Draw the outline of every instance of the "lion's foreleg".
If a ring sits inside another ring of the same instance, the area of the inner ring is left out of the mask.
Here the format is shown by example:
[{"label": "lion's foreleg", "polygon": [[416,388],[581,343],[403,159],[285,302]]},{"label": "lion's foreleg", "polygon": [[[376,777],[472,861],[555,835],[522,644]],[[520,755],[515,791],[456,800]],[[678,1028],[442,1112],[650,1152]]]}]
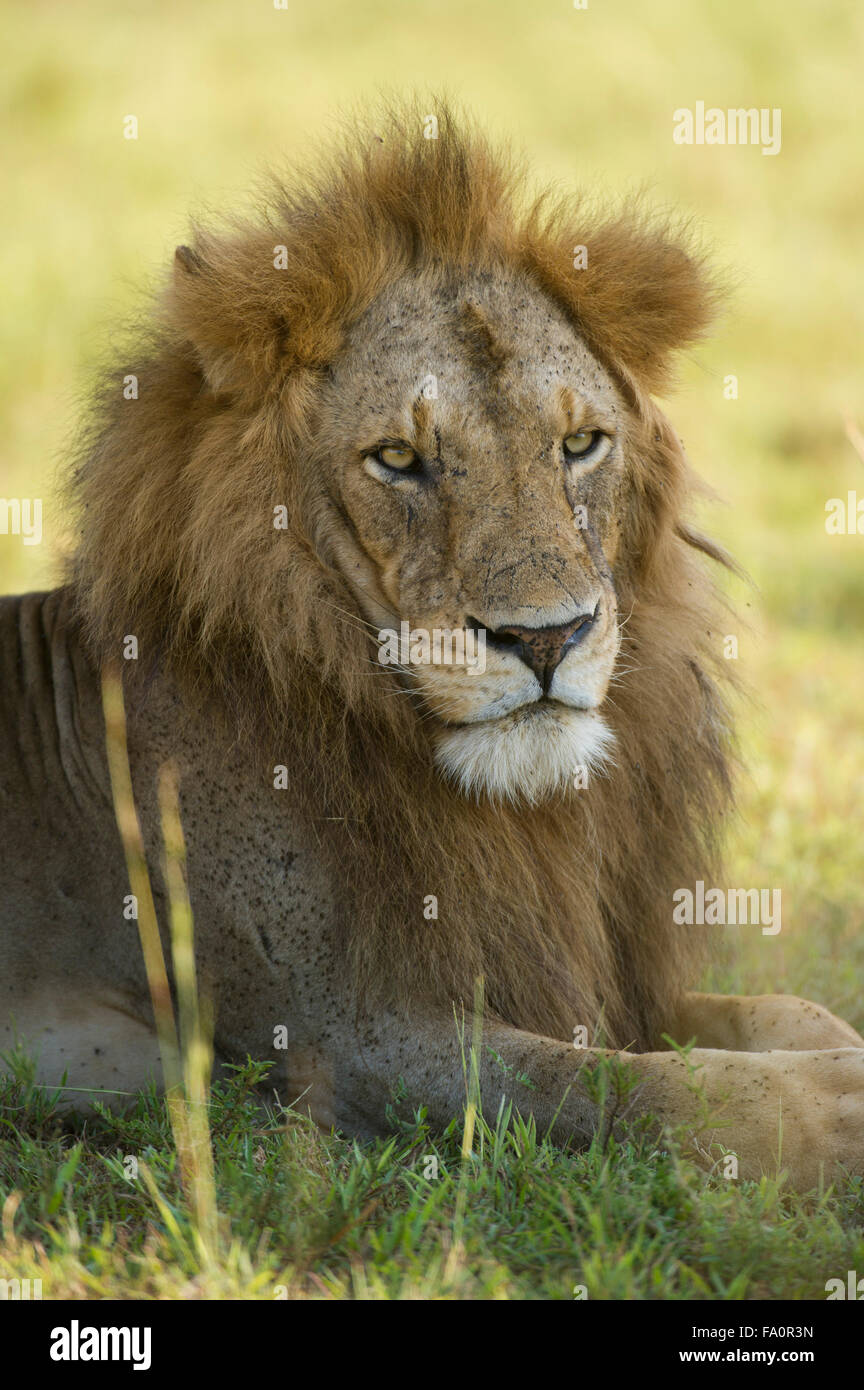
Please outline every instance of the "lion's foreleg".
[{"label": "lion's foreleg", "polygon": [[[578,1050],[564,1043],[497,1024],[485,1025],[476,1068],[480,1099],[486,1119],[493,1122],[503,1098],[558,1144],[586,1145],[595,1133],[612,1128],[623,1134],[636,1115],[651,1116],[658,1134],[674,1129],[700,1163],[715,1164],[725,1149],[736,1156],[738,1176],[753,1178],[785,1168],[794,1186],[805,1189],[844,1170],[864,1174],[864,1048],[750,1053],[696,1048],[685,1058],[674,1051],[637,1054]],[[399,1102],[403,1115],[424,1106],[433,1128],[441,1129],[462,1112],[471,1092],[470,1020],[460,1040],[451,1017],[440,1015],[409,1021],[390,1016],[362,1029],[358,1047],[344,1052],[341,1076],[336,1068],[333,1123],[359,1134],[387,1131],[387,1103]],[[612,1063],[605,1075],[597,1073],[603,1058]]]},{"label": "lion's foreleg", "polygon": [[467,1099],[479,1099],[487,1119],[493,1120],[503,1099],[523,1115],[533,1114],[539,1133],[550,1132],[558,1142],[588,1143],[599,1122],[598,1107],[578,1081],[579,1069],[590,1053],[577,1051],[570,1045],[485,1020],[479,1050],[473,1054],[471,1018],[457,1024],[453,1014],[442,1011],[412,1018],[396,1015],[376,1019],[358,1029],[359,1040],[344,1051],[347,1062],[333,1068],[333,1122],[355,1133],[381,1133],[387,1129],[386,1109],[398,1098],[402,1115],[424,1107],[433,1126],[442,1129],[463,1112]]}]

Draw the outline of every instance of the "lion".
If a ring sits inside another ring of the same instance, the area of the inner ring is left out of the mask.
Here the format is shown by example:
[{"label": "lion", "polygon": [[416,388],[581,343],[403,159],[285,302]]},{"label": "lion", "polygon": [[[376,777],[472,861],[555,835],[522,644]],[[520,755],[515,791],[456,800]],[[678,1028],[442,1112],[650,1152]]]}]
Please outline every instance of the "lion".
[{"label": "lion", "polygon": [[200,987],[213,1001],[216,1060],[272,1059],[281,1094],[304,1104],[317,1122],[363,1138],[387,1131],[389,1105],[444,1128],[465,1100],[461,1046],[483,980],[480,1095],[494,1111],[502,1096],[559,1144],[586,1145],[606,1120],[592,1074],[604,1057],[627,1069],[627,1114],[691,1136],[697,1161],[733,1151],[746,1178],[783,1168],[797,1187],[864,1168],[864,1041],[822,1006],[786,996],[722,997],[693,991],[714,929],[676,923],[672,895],[718,876],[736,756],[719,640],[722,605],[708,570],[725,556],[687,521],[696,478],[655,396],[670,388],[676,353],[706,332],[720,292],[692,237],[633,203],[607,213],[560,193],[528,194],[524,166],[456,113],[439,111],[437,139],[411,106],[342,138],[334,153],[280,184],[263,214],[197,232],[176,258],[148,329],[106,373],[69,482],[80,534],[62,587],[0,604],[3,1048],[22,1042],[37,1055],[41,1083],[66,1087],[79,1110],[94,1095],[129,1095],[159,1075],[159,1053],[106,762],[100,675],[119,661],[124,674],[130,766],[159,917],[167,931],[156,777],[170,759],[178,772]]}]

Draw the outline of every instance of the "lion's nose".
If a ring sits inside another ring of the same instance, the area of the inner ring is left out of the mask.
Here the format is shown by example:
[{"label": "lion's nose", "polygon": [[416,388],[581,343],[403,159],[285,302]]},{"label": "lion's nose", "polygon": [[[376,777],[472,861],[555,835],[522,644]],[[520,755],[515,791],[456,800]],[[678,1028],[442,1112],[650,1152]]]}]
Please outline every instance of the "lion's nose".
[{"label": "lion's nose", "polygon": [[583,641],[597,620],[600,608],[599,601],[593,611],[583,613],[563,625],[534,628],[518,625],[501,627],[493,631],[486,630],[488,644],[500,650],[510,650],[520,657],[536,676],[544,693],[548,692],[554,672],[566,653]]}]

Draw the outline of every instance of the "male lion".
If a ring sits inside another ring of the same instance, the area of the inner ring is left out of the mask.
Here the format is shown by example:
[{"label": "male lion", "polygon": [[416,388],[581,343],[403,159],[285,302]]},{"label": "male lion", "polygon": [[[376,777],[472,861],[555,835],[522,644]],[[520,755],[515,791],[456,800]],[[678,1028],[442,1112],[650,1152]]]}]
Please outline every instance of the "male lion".
[{"label": "male lion", "polygon": [[[4,1048],[19,1039],[37,1052],[43,1082],[130,1093],[159,1069],[137,926],[123,915],[128,885],[106,768],[99,671],[124,655],[129,739],[134,788],[163,920],[156,774],[168,758],[178,766],[201,987],[213,997],[218,1058],[273,1057],[285,1095],[302,1096],[317,1119],[362,1136],[382,1131],[393,1092],[443,1126],[459,1110],[464,1081],[453,1005],[471,1007],[476,977],[486,980],[480,1089],[493,1112],[503,1092],[559,1141],[586,1142],[603,1118],[583,1070],[610,1048],[635,1075],[631,1111],[690,1128],[705,1161],[719,1138],[749,1177],[783,1164],[799,1187],[842,1169],[864,1173],[864,1042],[823,1007],[787,997],[730,998],[690,993],[707,929],[673,922],[674,890],[716,878],[715,839],[729,796],[728,722],[719,685],[717,606],[702,552],[721,557],[683,518],[691,481],[678,439],[650,395],[669,383],[671,354],[705,329],[715,293],[698,260],[670,229],[635,212],[598,219],[566,199],[520,202],[521,172],[445,112],[433,141],[416,110],[350,139],[329,165],[279,192],[269,216],[181,247],[151,338],[109,374],[74,479],[81,541],[65,587],[0,604]],[[434,659],[418,639],[394,666],[380,663],[381,645],[406,622],[410,633],[457,633],[485,653],[485,669]],[[687,1063],[663,1038],[696,1043]],[[582,1028],[595,1048],[573,1050]]]}]

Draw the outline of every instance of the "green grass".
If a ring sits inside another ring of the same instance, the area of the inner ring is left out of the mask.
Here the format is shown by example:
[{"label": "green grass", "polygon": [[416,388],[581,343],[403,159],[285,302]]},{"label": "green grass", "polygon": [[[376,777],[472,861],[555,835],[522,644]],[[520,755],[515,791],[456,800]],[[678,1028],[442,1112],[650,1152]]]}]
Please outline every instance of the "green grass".
[{"label": "green grass", "polygon": [[[386,1141],[362,1145],[323,1133],[293,1110],[263,1106],[255,1085],[263,1068],[251,1063],[214,1088],[211,1117],[220,1217],[219,1257],[203,1259],[182,1194],[164,1106],[153,1094],[143,1094],[123,1120],[99,1116],[73,1136],[64,1132],[53,1099],[21,1082],[7,1083],[0,1157],[0,1187],[24,1192],[20,1207],[7,1211],[0,1277],[42,1278],[44,1298],[573,1299],[582,1285],[589,1300],[825,1298],[825,1280],[864,1266],[860,1179],[831,1195],[795,1198],[771,1180],[740,1184],[704,1174],[678,1156],[675,1144],[662,1152],[638,1134],[627,1145],[595,1143],[586,1154],[566,1154],[537,1135],[532,1124],[503,1115],[477,1125],[470,1159],[461,1160],[463,1125],[456,1119],[443,1135],[431,1135],[421,1113]],[[128,1178],[130,1156],[138,1160],[139,1178]]]},{"label": "green grass", "polygon": [[[421,0],[291,6],[155,3],[134,8],[87,0],[73,6],[0,4],[6,232],[0,245],[0,416],[3,420],[0,494],[45,498],[45,544],[34,548],[0,535],[0,591],[50,584],[68,536],[54,481],[94,362],[188,231],[187,212],[243,202],[262,168],[302,157],[341,104],[369,105],[375,91],[447,88],[531,154],[540,175],[620,192],[646,182],[655,201],[694,216],[737,289],[714,340],[685,361],[671,412],[693,461],[724,500],[703,519],[755,578],[753,591],[736,584],[740,673],[756,699],[741,711],[746,766],[726,882],[782,888],[784,928],[778,937],[727,928],[727,947],[706,983],[735,991],[787,990],[814,997],[864,1028],[864,881],[860,841],[864,732],[860,627],[864,603],[864,537],[825,535],[825,500],[864,488],[864,466],[843,432],[847,414],[864,426],[860,343],[864,340],[863,185],[857,174],[864,99],[859,60],[864,12],[839,0],[807,5],[623,0],[575,12],[566,0]],[[484,1135],[483,1152],[460,1168],[461,1116],[445,1138],[401,1131],[393,1144],[361,1146],[318,1134],[297,1114],[260,1115],[246,1076],[215,1094],[212,1117],[222,1235],[219,1267],[200,1267],[161,1106],[143,1098],[127,1120],[88,1123],[78,1140],[59,1129],[55,1107],[21,1083],[5,1103],[0,1134],[0,1200],[7,1198],[2,1275],[39,1269],[47,1296],[272,1294],[280,1281],[296,1296],[569,1298],[578,1282],[594,1297],[824,1297],[824,1279],[864,1265],[860,1188],[813,1200],[702,1175],[677,1158],[639,1147],[565,1156],[517,1126],[510,1137]],[[783,150],[775,159],[748,148],[673,146],[671,111],[696,102],[783,108]],[[136,1154],[151,1171],[155,1190],[122,1178],[116,1156]],[[442,1175],[435,1184],[418,1177],[418,1156],[439,1153]],[[122,118],[132,111],[141,121],[138,142],[121,139]],[[460,1181],[465,1214],[461,1246],[452,1251]],[[723,376],[738,375],[739,400],[723,399]]]}]

